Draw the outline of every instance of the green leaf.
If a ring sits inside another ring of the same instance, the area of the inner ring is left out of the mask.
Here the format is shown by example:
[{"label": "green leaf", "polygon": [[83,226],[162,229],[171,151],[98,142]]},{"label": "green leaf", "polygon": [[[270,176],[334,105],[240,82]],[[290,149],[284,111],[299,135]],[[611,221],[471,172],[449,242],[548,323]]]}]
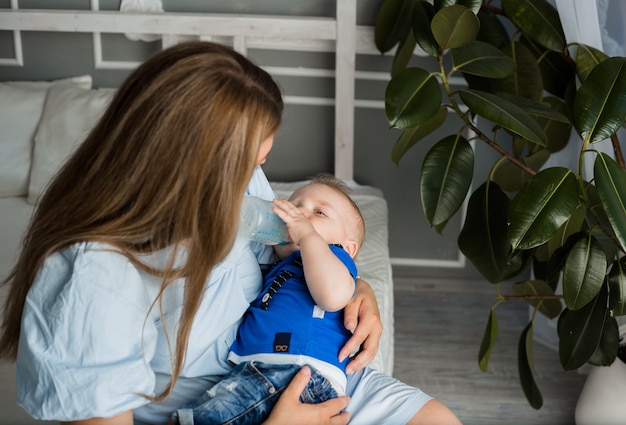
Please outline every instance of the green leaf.
[{"label": "green leaf", "polygon": [[566,86],[565,91],[563,98],[566,110],[566,114],[572,123],[574,123],[574,105],[575,97],[577,93],[578,85],[577,78],[575,77],[570,80]]},{"label": "green leaf", "polygon": [[601,226],[603,231],[594,233],[594,234],[603,247],[607,257],[607,261],[610,261],[617,256],[620,245],[612,231],[612,226],[602,205],[596,186],[585,181],[584,193],[586,196],[586,203],[589,213],[586,217],[587,226],[590,228]]},{"label": "green leaf", "polygon": [[472,194],[468,203],[467,214],[463,227],[458,238],[458,245],[460,250],[489,282],[498,283],[515,275],[521,271],[525,265],[528,258],[524,255],[511,255],[511,245],[506,234],[507,224],[506,212],[509,207],[510,200],[497,184],[488,181],[484,183]]},{"label": "green leaf", "polygon": [[543,404],[543,398],[534,378],[533,366],[534,362],[533,351],[534,351],[533,334],[533,325],[531,321],[521,334],[518,345],[518,367],[521,385],[528,402],[534,409],[540,409]]},{"label": "green leaf", "polygon": [[374,32],[374,39],[377,49],[382,53],[389,51],[399,42],[404,39],[411,27],[411,11],[415,0],[384,0],[382,3],[377,15]]},{"label": "green leaf", "polygon": [[[512,287],[513,291],[518,295],[525,296],[554,296],[555,294],[554,290],[543,280],[530,280],[513,284]],[[556,299],[546,299],[542,300],[538,299],[528,299],[527,302],[534,307],[539,309],[539,311],[547,317],[551,319],[558,317],[562,310],[562,304],[560,300],[555,298]]]},{"label": "green leaf", "polygon": [[543,170],[533,177],[529,182],[515,197],[511,203],[509,214],[509,236],[514,249],[528,249],[539,246],[549,240],[577,208],[579,203],[577,179],[571,170],[560,167],[551,167]]},{"label": "green leaf", "polygon": [[607,139],[622,127],[626,114],[626,57],[613,57],[598,64],[587,77],[576,94],[574,102],[574,124],[579,133],[586,143],[594,143]]},{"label": "green leaf", "polygon": [[601,62],[602,62],[610,57],[599,50],[590,46],[583,44],[578,44],[578,48],[576,56],[576,71],[580,80],[584,82],[593,69]]},{"label": "green leaf", "polygon": [[546,260],[541,260],[547,255],[542,251],[547,244],[542,245],[534,251],[535,255],[533,265],[533,270],[537,278],[544,280],[555,292],[557,288],[562,282],[562,270],[565,264],[567,256],[569,252],[576,242],[582,238],[586,237],[586,232],[582,231],[569,236],[562,246],[555,250],[553,254]]},{"label": "green leaf", "polygon": [[489,316],[480,347],[478,359],[479,367],[483,372],[487,372],[488,363],[497,339],[498,331],[498,322],[495,310],[492,306]]},{"label": "green leaf", "polygon": [[456,4],[462,5],[473,11],[473,13],[477,13],[480,9],[482,5],[482,0],[435,0],[433,1],[436,11],[446,7],[452,6]]},{"label": "green leaf", "polygon": [[413,19],[412,23],[413,33],[418,45],[427,53],[433,56],[439,55],[440,50],[438,45],[431,30],[431,22],[435,14],[435,10],[432,4],[425,1],[418,1],[413,8]]},{"label": "green leaf", "polygon": [[563,52],[566,46],[566,41],[557,10],[547,0],[502,0],[502,7],[507,17],[526,35],[531,39],[548,49],[557,52]]},{"label": "green leaf", "polygon": [[515,68],[515,63],[497,48],[487,43],[479,41],[473,41],[466,45],[458,48],[451,49],[452,60],[454,65],[453,70],[463,72],[469,74],[491,78],[503,78],[514,72]]},{"label": "green leaf", "polygon": [[436,226],[449,220],[461,206],[467,194],[472,180],[474,163],[474,153],[468,141],[462,135],[452,135],[441,140],[432,147],[424,158],[420,179],[420,191],[422,204],[426,218],[431,226]]},{"label": "green leaf", "polygon": [[548,250],[548,256],[551,257],[556,251],[558,249],[565,246],[569,237],[581,231],[585,222],[586,210],[586,205],[580,204],[572,214],[568,220],[563,224],[549,241],[546,246]]},{"label": "green leaf", "polygon": [[608,276],[609,290],[609,308],[614,316],[619,316],[626,315],[626,257],[621,257],[623,258],[614,261]]},{"label": "green leaf", "polygon": [[500,48],[509,43],[510,39],[505,27],[495,14],[487,12],[481,9],[477,14],[480,22],[480,29],[477,36],[477,40],[486,42],[498,48]]},{"label": "green leaf", "polygon": [[392,153],[392,161],[397,165],[406,152],[422,139],[430,134],[440,127],[446,119],[448,115],[448,111],[445,106],[441,106],[435,116],[423,123],[414,127],[405,129],[393,148]]},{"label": "green leaf", "polygon": [[518,106],[498,96],[482,91],[466,89],[461,89],[459,93],[462,100],[469,108],[472,111],[484,118],[534,143],[544,146],[547,144],[546,137],[538,123],[534,120]]},{"label": "green leaf", "polygon": [[[497,168],[493,175],[493,180],[499,184],[504,191],[515,192],[521,190],[531,177],[528,173],[521,169],[512,162],[507,160]],[[548,151],[544,149],[542,149],[520,160],[536,172],[548,160],[550,155]]]},{"label": "green leaf", "polygon": [[450,48],[461,47],[476,39],[480,26],[480,22],[474,13],[463,5],[454,5],[453,6],[445,7],[438,11],[433,18],[431,24],[431,28],[433,35],[439,46],[444,50]]},{"label": "green leaf", "polygon": [[598,347],[588,362],[593,365],[600,366],[609,366],[616,360],[619,343],[619,328],[616,319],[607,315],[605,319],[605,323],[602,332],[601,338]]},{"label": "green leaf", "polygon": [[622,250],[626,249],[626,171],[622,170],[612,158],[606,154],[599,152],[594,163],[594,174],[596,181],[597,192],[603,208],[607,215],[609,221],[617,239],[620,243]]},{"label": "green leaf", "polygon": [[392,64],[391,75],[393,77],[406,68],[412,58],[416,46],[416,42],[412,32],[409,32],[405,39],[400,43],[399,47],[395,52]]},{"label": "green leaf", "polygon": [[543,88],[540,68],[535,57],[529,49],[519,42],[507,45],[502,49],[503,53],[510,57],[516,64],[515,71],[505,78],[493,81],[492,88],[494,93],[508,93],[535,101],[540,102],[543,97]]},{"label": "green leaf", "polygon": [[601,290],[594,300],[586,305],[582,308],[574,311],[565,309],[559,318],[557,329],[559,340],[559,356],[562,367],[566,370],[575,370],[579,368],[589,361],[599,345],[607,313],[607,290],[604,284]]},{"label": "green leaf", "polygon": [[480,11],[482,4],[482,0],[456,0],[456,4],[462,5],[466,7],[470,10],[475,14],[476,14]]},{"label": "green leaf", "polygon": [[512,146],[512,152],[515,158],[522,158],[527,151],[530,151],[529,146],[539,146],[537,145],[531,144],[525,139],[517,135],[513,135]]},{"label": "green leaf", "polygon": [[[547,114],[539,115],[535,115],[538,123],[543,129],[548,141],[547,148],[552,154],[563,149],[568,143],[571,137],[571,132],[572,126],[566,115],[566,107],[563,101],[555,97],[550,96],[543,99],[542,103],[556,113],[560,115],[558,119],[554,116],[548,116]],[[563,116],[567,121],[562,121]],[[531,114],[533,113],[527,110]]]},{"label": "green leaf", "polygon": [[474,75],[462,73],[463,76],[467,84],[467,88],[476,90],[480,90],[486,92],[491,92],[491,83],[493,80],[485,77],[481,77]]},{"label": "green leaf", "polygon": [[449,220],[445,220],[440,223],[435,225],[432,227],[437,233],[442,234],[443,231]]},{"label": "green leaf", "polygon": [[563,271],[563,291],[565,303],[570,310],[578,310],[595,298],[603,284],[606,273],[607,265],[606,257],[599,242],[590,233],[587,237],[578,241],[569,252]]},{"label": "green leaf", "polygon": [[561,123],[569,124],[569,120],[560,108],[551,107],[551,104],[544,99],[542,102],[534,101],[530,99],[507,93],[500,93],[499,96],[517,105],[530,115],[540,118],[544,118]]},{"label": "green leaf", "polygon": [[443,8],[455,5],[457,2],[457,0],[434,0],[433,2],[434,6],[437,11]]},{"label": "green leaf", "polygon": [[[591,221],[591,225],[596,224],[603,226],[608,229],[611,229],[611,224],[605,211],[602,205],[602,201],[600,199],[597,188],[592,184],[585,182],[584,192],[587,196],[588,210],[593,213],[587,218]],[[598,161],[597,157],[595,161]]]},{"label": "green leaf", "polygon": [[387,118],[391,127],[404,128],[414,127],[428,121],[439,111],[442,99],[441,89],[437,80],[432,74],[420,68],[407,68],[396,75],[388,83],[385,94],[385,107]]},{"label": "green leaf", "polygon": [[520,40],[533,54],[537,61],[541,74],[543,86],[546,91],[560,98],[564,97],[569,83],[575,79],[575,69],[569,56],[562,53],[548,50],[531,40],[527,37],[523,36]]}]

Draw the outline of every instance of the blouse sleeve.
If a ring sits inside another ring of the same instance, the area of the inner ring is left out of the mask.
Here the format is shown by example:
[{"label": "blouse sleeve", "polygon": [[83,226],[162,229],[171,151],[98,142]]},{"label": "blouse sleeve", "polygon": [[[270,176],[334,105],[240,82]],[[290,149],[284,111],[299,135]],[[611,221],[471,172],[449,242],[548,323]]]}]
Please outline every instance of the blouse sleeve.
[{"label": "blouse sleeve", "polygon": [[151,305],[150,290],[141,273],[122,255],[109,248],[90,244],[79,244],[51,256],[46,261],[27,297],[23,316],[17,363],[18,403],[36,419],[66,421],[98,417],[111,417],[148,403],[145,394],[154,395],[155,376],[149,365],[154,352],[157,338],[153,320],[147,320]]}]

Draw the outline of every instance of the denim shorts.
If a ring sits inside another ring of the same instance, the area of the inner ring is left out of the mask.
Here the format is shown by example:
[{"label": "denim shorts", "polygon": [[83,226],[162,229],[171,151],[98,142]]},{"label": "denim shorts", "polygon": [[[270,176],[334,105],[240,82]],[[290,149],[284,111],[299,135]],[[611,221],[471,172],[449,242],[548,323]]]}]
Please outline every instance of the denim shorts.
[{"label": "denim shorts", "polygon": [[[300,365],[282,364],[268,364],[254,361],[240,363],[219,382],[196,401],[186,404],[174,413],[171,422],[183,425],[206,425],[229,424],[238,425],[262,423],[269,415],[279,397],[301,367]],[[307,386],[300,397],[300,402],[313,404],[326,401],[337,396],[329,381],[310,365],[311,377]]]}]

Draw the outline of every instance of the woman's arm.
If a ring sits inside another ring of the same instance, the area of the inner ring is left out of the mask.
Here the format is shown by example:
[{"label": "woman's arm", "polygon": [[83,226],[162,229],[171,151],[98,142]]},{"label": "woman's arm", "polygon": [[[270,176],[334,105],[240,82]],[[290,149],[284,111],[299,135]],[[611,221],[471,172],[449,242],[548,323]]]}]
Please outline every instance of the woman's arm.
[{"label": "woman's arm", "polygon": [[344,310],[344,325],[348,330],[353,331],[353,335],[339,352],[339,360],[342,361],[361,346],[361,348],[357,355],[348,363],[346,370],[348,374],[358,371],[367,365],[375,356],[378,350],[380,340],[383,328],[376,298],[373,291],[368,283],[359,277],[357,280],[357,286],[355,294],[353,298]]},{"label": "woman's arm", "polygon": [[346,425],[349,419],[349,413],[345,412],[339,413],[348,405],[349,397],[345,396],[338,397],[319,404],[307,404],[299,402],[299,396],[304,390],[310,378],[310,369],[304,365],[294,377],[288,386],[278,400],[269,417],[262,425],[289,425],[293,424],[304,425]]},{"label": "woman's arm", "polygon": [[133,411],[129,411],[119,415],[109,418],[93,418],[84,420],[68,422],[62,422],[61,425],[133,425]]}]

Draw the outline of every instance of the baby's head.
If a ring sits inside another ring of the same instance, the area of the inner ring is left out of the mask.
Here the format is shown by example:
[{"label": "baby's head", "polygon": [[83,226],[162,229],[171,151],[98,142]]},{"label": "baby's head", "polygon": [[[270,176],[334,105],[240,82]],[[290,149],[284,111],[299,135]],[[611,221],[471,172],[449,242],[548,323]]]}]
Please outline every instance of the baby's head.
[{"label": "baby's head", "polygon": [[321,174],[316,176],[306,185],[298,189],[290,196],[289,200],[304,212],[311,222],[316,230],[328,244],[340,244],[352,258],[355,258],[364,241],[365,230],[363,217],[358,207],[350,196],[350,189],[343,181],[329,174]]}]

